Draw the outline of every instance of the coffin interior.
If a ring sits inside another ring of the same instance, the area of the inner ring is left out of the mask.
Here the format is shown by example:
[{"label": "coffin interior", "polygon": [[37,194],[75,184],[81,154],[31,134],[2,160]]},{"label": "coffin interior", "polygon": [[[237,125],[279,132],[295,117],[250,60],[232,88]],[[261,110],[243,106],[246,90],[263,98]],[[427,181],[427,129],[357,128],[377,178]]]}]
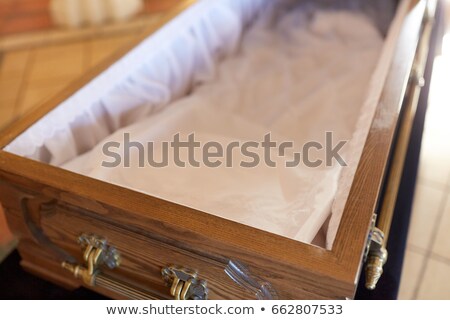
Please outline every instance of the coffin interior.
[{"label": "coffin interior", "polygon": [[[172,104],[195,92],[196,88],[215,79],[201,58],[205,48],[201,45],[208,44],[207,52],[215,65],[234,57],[239,50],[242,34],[250,30],[272,0],[227,0],[219,2],[203,1],[195,5],[173,21],[148,38],[69,98],[14,140],[5,150],[18,155],[71,170],[70,162],[86,154],[108,140],[111,135],[126,131],[144,118],[156,119]],[[383,82],[381,69],[389,62],[389,55],[383,53],[392,51],[392,42],[381,49],[370,83],[363,90],[367,98],[360,107],[346,152],[351,156],[348,169],[332,171],[327,184],[334,192],[333,201],[316,220],[314,216],[303,222],[301,230],[294,232],[295,236],[249,223],[252,226],[302,241],[330,249],[334,240],[342,209],[351,180],[351,172],[357,164],[359,152],[367,134],[371,118],[374,114],[378,92],[374,92],[374,83]],[[394,18],[396,6],[396,1],[282,1],[287,8],[294,6],[319,6],[325,10],[365,15],[376,27],[381,37],[385,37]],[[211,36],[213,29],[215,38],[210,41],[197,41]],[[126,186],[141,191],[139,186]],[[198,206],[197,209],[216,214]],[[175,197],[167,201],[180,202]]]}]

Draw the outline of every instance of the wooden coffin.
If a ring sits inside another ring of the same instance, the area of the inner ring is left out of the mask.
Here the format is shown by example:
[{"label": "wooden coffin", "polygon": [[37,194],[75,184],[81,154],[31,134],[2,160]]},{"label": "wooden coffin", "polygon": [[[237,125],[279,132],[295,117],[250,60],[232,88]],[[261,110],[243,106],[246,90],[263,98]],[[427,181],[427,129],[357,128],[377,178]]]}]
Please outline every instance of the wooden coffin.
[{"label": "wooden coffin", "polygon": [[[63,169],[42,158],[21,155],[11,147],[17,139],[43,121],[48,114],[70,99],[82,102],[84,92],[96,90],[93,83],[106,77],[110,80],[117,65],[132,65],[144,48],[143,44],[170,21],[177,20],[185,10],[198,11],[205,6],[191,6],[193,1],[185,1],[158,26],[148,30],[144,36],[107,62],[93,70],[2,133],[0,138],[0,201],[5,209],[9,226],[20,239],[19,248],[24,269],[68,288],[87,287],[112,298],[177,299],[352,299],[367,252],[373,273],[379,273],[384,259],[383,252],[391,218],[389,212],[397,192],[404,156],[428,50],[436,2],[404,0],[396,4],[393,17],[387,18],[384,43],[358,124],[359,132],[354,143],[354,152],[348,167],[343,170],[333,205],[337,218],[334,241],[324,248],[318,242],[306,243],[169,201]],[[388,190],[381,205],[381,190]],[[388,162],[393,163],[389,172]],[[383,10],[374,6],[371,10]]]}]

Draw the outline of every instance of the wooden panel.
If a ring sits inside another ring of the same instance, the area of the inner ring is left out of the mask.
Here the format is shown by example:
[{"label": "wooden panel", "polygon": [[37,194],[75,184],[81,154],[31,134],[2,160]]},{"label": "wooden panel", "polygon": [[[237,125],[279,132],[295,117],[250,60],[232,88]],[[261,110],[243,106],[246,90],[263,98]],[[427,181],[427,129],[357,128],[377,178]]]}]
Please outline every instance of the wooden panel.
[{"label": "wooden panel", "polygon": [[82,285],[75,279],[67,276],[62,269],[60,263],[51,255],[49,255],[47,251],[31,240],[23,239],[20,243],[18,249],[22,259],[20,265],[27,271],[37,276],[43,277],[51,282],[68,290],[74,290],[80,287]]},{"label": "wooden panel", "polygon": [[59,246],[77,257],[78,261],[82,262],[80,246],[75,240],[83,233],[94,234],[104,237],[121,253],[122,261],[121,265],[116,271],[110,271],[111,274],[116,275],[145,287],[150,286],[162,293],[168,298],[169,289],[164,284],[161,274],[161,268],[170,265],[178,265],[187,267],[191,269],[198,270],[200,279],[207,280],[211,299],[255,298],[246,292],[231,280],[224,272],[225,264],[182,250],[135,233],[125,229],[98,221],[91,215],[87,215],[76,211],[58,208],[55,213],[42,218],[43,229],[46,235]]},{"label": "wooden panel", "polygon": [[[340,280],[339,269],[334,267],[330,251],[296,242],[225,220],[217,221],[216,217],[205,215],[193,224],[185,216],[199,214],[193,210],[172,204],[127,190],[123,190],[98,181],[92,180],[94,189],[89,188],[83,190],[105,190],[103,196],[108,203],[90,199],[86,193],[83,198],[68,190],[56,189],[30,180],[26,181],[23,176],[13,176],[0,170],[0,179],[9,182],[1,188],[10,195],[4,204],[6,209],[21,207],[17,203],[21,198],[20,194],[36,195],[43,198],[36,203],[45,203],[52,199],[56,200],[59,207],[76,215],[91,215],[91,219],[95,219],[97,225],[108,224],[108,229],[117,228],[126,230],[137,237],[142,236],[164,244],[179,248],[196,256],[219,262],[222,267],[230,260],[238,260],[248,265],[255,276],[270,281],[281,297],[293,297],[309,299],[328,298],[345,298],[345,294],[353,291],[353,284],[348,285]],[[312,252],[301,257],[294,263],[285,263],[295,256],[299,257],[295,250],[288,249],[291,244]],[[26,223],[12,225],[15,232],[30,237]],[[267,253],[247,250],[251,242],[258,245],[258,248],[269,247]],[[115,200],[119,199],[123,196],[121,206],[129,208],[126,210],[114,207]],[[44,166],[59,174],[74,174],[55,168]],[[67,181],[65,177],[60,176],[53,181]],[[275,241],[279,241],[278,247],[274,249],[274,242],[272,237],[276,237]],[[43,220],[41,216],[36,223],[42,226]],[[31,217],[38,217],[41,213],[32,213]],[[254,240],[242,242],[247,236]],[[316,272],[322,268],[325,270],[322,274]],[[17,161],[26,160],[13,156]],[[33,165],[41,166],[42,164],[33,162]],[[303,265],[310,264],[309,270]],[[82,176],[85,186],[87,181]],[[278,255],[284,259],[277,260]],[[324,268],[327,263],[330,268]],[[47,171],[43,176],[48,177]],[[317,266],[313,261],[318,261]]]}]

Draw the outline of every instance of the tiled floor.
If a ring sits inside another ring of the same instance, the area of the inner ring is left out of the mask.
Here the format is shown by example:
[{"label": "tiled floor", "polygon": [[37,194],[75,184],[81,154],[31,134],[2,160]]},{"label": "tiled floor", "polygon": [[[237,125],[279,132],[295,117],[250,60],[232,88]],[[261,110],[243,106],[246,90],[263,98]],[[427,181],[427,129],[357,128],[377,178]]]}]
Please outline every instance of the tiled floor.
[{"label": "tiled floor", "polygon": [[423,140],[418,184],[416,188],[410,232],[408,238],[408,243],[399,298],[404,299],[450,299],[450,138],[450,127],[448,123],[450,116],[450,92],[447,87],[450,82],[450,33],[444,37],[443,53],[435,62],[431,87],[429,107],[427,115]]},{"label": "tiled floor", "polygon": [[[450,111],[449,107],[450,93],[446,86],[450,83],[450,33],[444,44],[444,55],[437,59],[433,80],[429,111],[427,115],[419,177],[415,197],[412,222],[409,236],[400,294],[401,299],[450,299],[450,128],[449,124]],[[9,52],[0,55],[0,128],[41,102],[49,98],[80,75],[116,50],[132,38],[134,34],[126,34],[118,36],[108,36],[63,44]],[[10,248],[11,240],[5,236],[4,225],[0,212],[0,258]],[[2,246],[1,242],[10,244]]]},{"label": "tiled floor", "polygon": [[97,64],[133,38],[135,34],[126,34],[124,35],[107,37],[38,48],[4,53],[0,68],[0,128],[21,115],[32,107],[49,98],[93,66]]}]

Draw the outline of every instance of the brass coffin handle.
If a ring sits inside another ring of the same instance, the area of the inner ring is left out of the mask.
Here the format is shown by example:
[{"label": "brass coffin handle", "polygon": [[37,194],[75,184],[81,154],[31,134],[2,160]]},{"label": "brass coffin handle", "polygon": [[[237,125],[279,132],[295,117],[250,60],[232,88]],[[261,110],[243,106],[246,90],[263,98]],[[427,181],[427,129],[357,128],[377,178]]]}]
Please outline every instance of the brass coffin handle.
[{"label": "brass coffin handle", "polygon": [[[131,299],[141,299],[148,300],[165,299],[167,296],[144,287],[132,285],[116,277],[110,276],[102,272],[102,268],[107,267],[111,269],[119,267],[121,262],[121,258],[119,253],[114,247],[109,244],[105,238],[90,234],[83,234],[77,239],[80,245],[83,253],[83,264],[79,264],[67,261],[62,262],[62,267],[68,271],[76,278],[82,280],[84,284],[91,287],[96,286],[104,288],[121,296]],[[208,292],[206,281],[198,279],[197,272],[185,268],[181,268],[173,266],[169,266],[162,269],[162,275],[166,285],[170,286],[170,295],[178,300],[206,300],[208,296]]]},{"label": "brass coffin handle", "polygon": [[162,276],[166,283],[166,285],[170,287],[170,295],[176,300],[207,300],[208,296],[207,281],[198,279],[198,275],[197,272],[186,268],[171,265],[166,267],[162,269]]},{"label": "brass coffin handle", "polygon": [[78,241],[83,251],[83,258],[85,265],[70,263],[66,261],[62,263],[62,267],[72,273],[77,278],[82,280],[86,284],[93,287],[96,283],[96,279],[100,273],[100,267],[104,265],[111,269],[113,269],[119,266],[121,261],[119,252],[107,243],[106,239],[93,235],[82,234],[78,239]]},{"label": "brass coffin handle", "polygon": [[83,251],[83,258],[84,264],[77,264],[66,261],[62,263],[62,267],[67,270],[75,277],[82,280],[87,286],[96,286],[101,287],[118,294],[122,297],[138,300],[150,300],[161,299],[158,294],[129,284],[122,280],[106,275],[100,269],[105,266],[111,269],[119,267],[121,260],[119,252],[103,238],[95,235],[83,234],[79,237],[78,241]]}]

